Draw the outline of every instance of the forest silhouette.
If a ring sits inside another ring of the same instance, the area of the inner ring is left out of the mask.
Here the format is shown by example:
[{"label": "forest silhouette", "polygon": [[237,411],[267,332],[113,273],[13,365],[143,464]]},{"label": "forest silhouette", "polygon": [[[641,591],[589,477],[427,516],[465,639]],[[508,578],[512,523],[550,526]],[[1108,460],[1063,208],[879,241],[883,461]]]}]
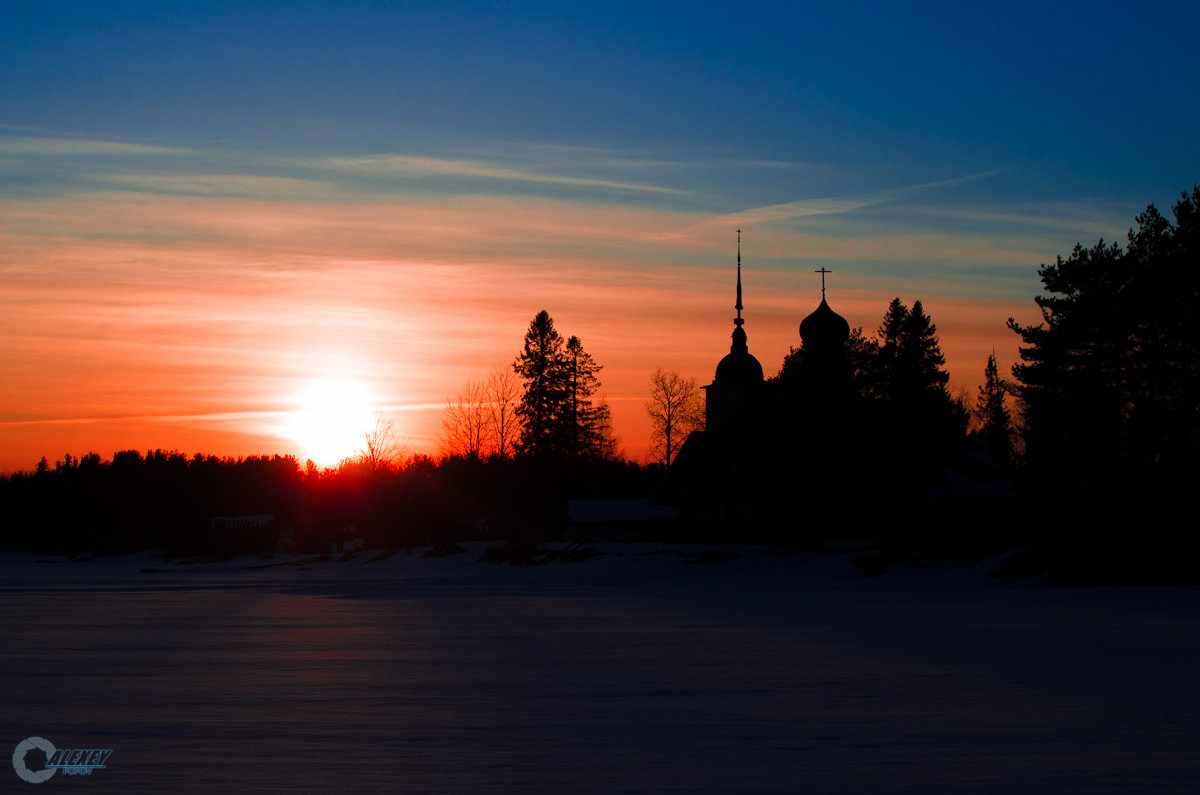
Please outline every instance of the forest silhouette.
[{"label": "forest silhouette", "polygon": [[[703,482],[678,435],[700,424],[693,383],[660,369],[651,383],[682,401],[688,425],[654,431],[669,441],[662,463],[642,465],[622,459],[599,388],[601,368],[575,336],[563,339],[546,309],[536,314],[512,363],[448,401],[442,455],[395,458],[388,438],[368,439],[364,454],[326,471],[281,455],[228,458],[160,450],[72,456],[0,477],[0,545],[9,550],[104,554],[154,548],[179,557],[284,552],[341,554],[353,544],[372,549],[453,549],[455,542],[488,538],[530,545],[563,538],[571,500],[652,499],[678,508],[680,521],[655,525],[651,540],[779,544],[820,548],[831,539],[862,540],[861,568],[873,574],[899,563],[971,562],[1007,552],[999,573],[1010,578],[1047,572],[1057,584],[1199,582],[1187,504],[1200,479],[1200,188],[1194,187],[1173,207],[1173,223],[1151,206],[1138,216],[1125,246],[1101,241],[1041,267],[1040,324],[1007,323],[1023,344],[1011,378],[1003,377],[994,356],[981,365],[981,384],[975,401],[951,395],[935,323],[919,301],[892,300],[874,333],[848,328],[835,340],[796,346],[763,385],[754,411],[731,437],[708,433],[706,454],[720,458],[727,474]],[[744,343],[739,275],[737,334]],[[648,407],[657,424],[671,415]]]}]

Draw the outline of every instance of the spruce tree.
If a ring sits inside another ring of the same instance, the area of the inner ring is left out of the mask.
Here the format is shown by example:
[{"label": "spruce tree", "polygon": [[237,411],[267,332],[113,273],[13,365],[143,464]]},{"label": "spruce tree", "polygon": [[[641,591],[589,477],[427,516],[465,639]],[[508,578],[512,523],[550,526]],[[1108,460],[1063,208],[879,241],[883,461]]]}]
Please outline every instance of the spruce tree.
[{"label": "spruce tree", "polygon": [[944,369],[945,360],[938,340],[936,326],[925,312],[921,300],[915,301],[911,310],[896,297],[891,301],[877,333],[878,341],[874,351],[876,372],[874,378],[877,395],[898,404],[937,402],[945,393],[950,376]]},{"label": "spruce tree", "polygon": [[563,338],[554,328],[553,321],[546,310],[542,310],[533,319],[525,336],[523,350],[514,363],[514,370],[524,381],[524,391],[516,411],[522,423],[522,435],[517,449],[524,455],[551,455],[565,452],[570,447],[564,429],[572,398]]},{"label": "spruce tree", "polygon": [[901,348],[904,328],[909,316],[909,309],[896,297],[890,302],[880,326],[876,332],[877,340],[872,377],[869,379],[872,384],[874,396],[894,401],[902,392],[898,377],[901,366]]},{"label": "spruce tree", "polygon": [[979,387],[979,393],[973,413],[979,425],[974,434],[984,450],[1000,467],[1005,468],[1012,462],[1012,433],[1011,414],[1006,402],[1008,384],[1000,377],[996,358],[994,352],[989,355],[985,369],[985,383]]},{"label": "spruce tree", "polygon": [[570,398],[566,423],[570,444],[570,454],[574,457],[584,456],[609,457],[615,444],[611,432],[610,410],[606,402],[595,402],[594,398],[601,385],[596,373],[603,369],[583,347],[578,337],[571,335],[566,345],[566,360],[569,378],[569,388]]},{"label": "spruce tree", "polygon": [[516,411],[523,427],[519,449],[522,454],[568,458],[591,457],[611,457],[615,447],[608,404],[595,400],[600,384],[597,374],[602,368],[584,348],[578,337],[572,336],[564,343],[547,312],[542,309],[531,323],[526,335],[524,347],[513,368],[524,381],[524,392]]},{"label": "spruce tree", "polygon": [[917,300],[903,319],[900,330],[900,343],[898,377],[904,388],[912,390],[914,394],[944,393],[950,377],[944,369],[945,360],[938,340],[936,326],[925,312],[921,301]]},{"label": "spruce tree", "polygon": [[890,303],[877,333],[878,341],[875,350],[875,371],[871,380],[874,394],[881,399],[882,433],[897,444],[909,446],[912,464],[918,468],[946,459],[964,439],[967,419],[965,410],[950,395],[947,388],[949,380],[935,325],[919,299],[909,309],[896,297]]}]

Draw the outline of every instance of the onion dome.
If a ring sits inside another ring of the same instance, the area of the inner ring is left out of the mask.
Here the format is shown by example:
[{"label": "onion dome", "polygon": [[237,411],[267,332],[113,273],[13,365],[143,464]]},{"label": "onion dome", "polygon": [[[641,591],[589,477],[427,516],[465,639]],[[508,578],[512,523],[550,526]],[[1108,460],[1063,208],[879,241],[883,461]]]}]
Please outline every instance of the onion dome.
[{"label": "onion dome", "polygon": [[802,321],[799,327],[799,333],[806,347],[814,346],[823,347],[843,344],[848,338],[850,334],[850,327],[846,319],[832,310],[823,297],[819,307]]}]

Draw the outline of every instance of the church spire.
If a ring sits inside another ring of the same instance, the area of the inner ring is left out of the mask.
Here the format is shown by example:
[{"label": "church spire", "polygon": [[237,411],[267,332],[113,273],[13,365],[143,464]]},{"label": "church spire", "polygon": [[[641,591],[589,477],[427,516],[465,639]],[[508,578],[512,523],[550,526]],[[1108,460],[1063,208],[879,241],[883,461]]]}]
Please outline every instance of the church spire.
[{"label": "church spire", "polygon": [[736,298],[735,308],[738,316],[734,319],[735,329],[732,335],[733,342],[731,346],[731,353],[748,353],[747,338],[746,333],[743,327],[745,321],[742,317],[742,311],[743,307],[742,300],[741,266],[740,240],[741,230],[738,228]]},{"label": "church spire", "polygon": [[[762,367],[755,357],[749,353],[746,332],[744,328],[741,270],[741,230],[737,229],[736,291],[734,327],[730,352],[718,365],[713,384],[705,389],[717,387],[750,387],[763,381]],[[725,398],[714,398],[715,392],[709,392],[708,402],[711,407],[713,399],[721,400]],[[708,415],[710,422],[715,415],[710,411]]]},{"label": "church spire", "polygon": [[735,320],[736,325],[740,326],[745,322],[741,317],[741,312],[743,308],[742,301],[741,264],[740,242],[741,230],[737,229],[737,275],[736,298],[735,308],[738,314]]}]

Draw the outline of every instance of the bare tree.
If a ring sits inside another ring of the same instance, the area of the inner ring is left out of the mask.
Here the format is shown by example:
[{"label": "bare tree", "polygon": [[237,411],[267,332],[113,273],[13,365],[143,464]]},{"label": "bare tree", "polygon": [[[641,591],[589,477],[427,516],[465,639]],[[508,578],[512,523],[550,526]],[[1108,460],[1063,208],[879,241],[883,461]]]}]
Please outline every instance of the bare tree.
[{"label": "bare tree", "polygon": [[492,427],[488,385],[481,382],[468,381],[454,398],[447,400],[442,420],[441,448],[444,455],[459,455],[479,458],[485,456],[492,443]]},{"label": "bare tree", "polygon": [[690,431],[702,429],[704,424],[704,405],[695,378],[686,379],[674,371],[667,372],[658,366],[650,378],[650,400],[644,403],[651,420],[651,453],[659,463],[669,466],[681,448]]},{"label": "bare tree", "polygon": [[397,469],[408,455],[408,446],[396,436],[392,419],[378,410],[374,416],[373,427],[364,433],[364,446],[355,453],[354,461],[371,473],[391,472]]},{"label": "bare tree", "polygon": [[522,393],[522,383],[516,372],[511,367],[497,366],[492,371],[486,384],[486,398],[488,405],[488,419],[493,452],[501,457],[510,457],[520,436],[521,424],[516,412],[517,405]]}]

